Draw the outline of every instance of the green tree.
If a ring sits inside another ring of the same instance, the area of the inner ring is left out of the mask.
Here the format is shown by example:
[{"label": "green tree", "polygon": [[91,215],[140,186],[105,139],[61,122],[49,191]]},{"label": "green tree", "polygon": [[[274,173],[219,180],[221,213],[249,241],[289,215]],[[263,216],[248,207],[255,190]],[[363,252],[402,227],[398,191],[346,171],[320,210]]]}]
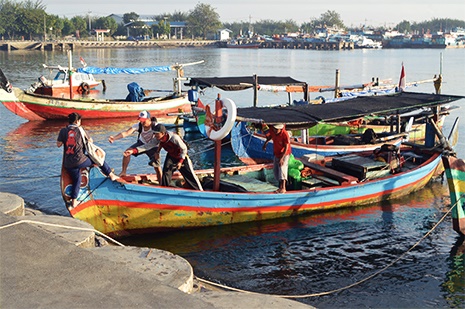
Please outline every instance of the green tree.
[{"label": "green tree", "polygon": [[397,23],[396,30],[402,33],[410,33],[412,29],[411,26],[410,22],[406,20],[404,20],[398,24]]},{"label": "green tree", "polygon": [[73,16],[70,21],[73,25],[75,33],[77,38],[87,37],[89,34],[87,28],[87,23],[86,18],[85,18],[81,16]]},{"label": "green tree", "polygon": [[164,19],[158,19],[158,23],[153,26],[152,29],[153,33],[158,35],[156,36],[159,37],[169,36],[171,30],[170,25],[170,24],[167,20],[163,18]]},{"label": "green tree", "polygon": [[183,22],[188,20],[189,14],[184,12],[176,11],[171,15],[170,16],[169,20],[174,21],[176,21]]},{"label": "green tree", "polygon": [[109,35],[113,35],[116,31],[118,27],[117,23],[116,22],[113,18],[109,17],[99,17],[94,23],[94,28],[97,29],[108,29],[110,30]]},{"label": "green tree", "polygon": [[194,9],[190,13],[188,19],[188,24],[192,31],[194,35],[201,35],[206,40],[208,33],[215,32],[220,29],[222,25],[219,18],[219,15],[212,6],[208,4],[198,3]]},{"label": "green tree", "polygon": [[63,18],[63,22],[62,35],[66,36],[69,35],[75,35],[76,29],[74,26],[74,24],[67,18]]},{"label": "green tree", "polygon": [[340,17],[340,14],[335,11],[332,11],[328,10],[327,12],[323,13],[320,17],[320,23],[329,27],[337,27],[341,29],[342,29],[346,28],[343,22]]},{"label": "green tree", "polygon": [[[16,21],[18,28],[17,34],[21,36],[25,37],[31,40],[36,36],[44,32],[44,18],[45,12],[35,9],[27,9],[23,7],[19,7],[16,13],[18,17]],[[46,28],[47,33],[49,28]]]},{"label": "green tree", "polygon": [[139,16],[138,14],[134,12],[129,12],[131,13],[125,13],[123,16],[123,22],[126,24],[139,20]]},{"label": "green tree", "polygon": [[2,34],[6,34],[8,39],[14,39],[16,34],[18,33],[20,28],[18,20],[19,18],[18,10],[21,8],[20,4],[12,1],[6,0],[2,0],[0,3],[0,26],[3,30]]}]

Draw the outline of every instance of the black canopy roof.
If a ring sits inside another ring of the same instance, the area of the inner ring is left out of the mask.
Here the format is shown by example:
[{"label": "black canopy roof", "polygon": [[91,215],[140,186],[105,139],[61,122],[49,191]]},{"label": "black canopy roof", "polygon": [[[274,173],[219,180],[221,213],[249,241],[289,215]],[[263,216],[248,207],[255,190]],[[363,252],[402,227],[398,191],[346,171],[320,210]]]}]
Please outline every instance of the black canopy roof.
[{"label": "black canopy roof", "polygon": [[245,121],[253,119],[260,120],[270,124],[277,123],[284,123],[294,127],[303,126],[309,126],[322,121],[326,122],[348,120],[370,115],[393,115],[417,109],[423,107],[431,107],[446,104],[464,98],[463,96],[441,95],[423,93],[404,92],[391,95],[375,96],[365,96],[338,102],[322,104],[315,104],[297,105],[281,107],[259,107],[237,108],[237,119],[241,121]]},{"label": "black canopy roof", "polygon": [[[229,91],[244,90],[253,87],[255,81],[253,76],[241,76],[237,77],[208,77],[190,78],[189,83],[185,83],[186,86],[197,86],[203,89],[203,88],[216,87],[225,91]],[[260,85],[287,86],[305,86],[306,82],[299,81],[289,77],[265,76],[257,76],[257,83]]]}]

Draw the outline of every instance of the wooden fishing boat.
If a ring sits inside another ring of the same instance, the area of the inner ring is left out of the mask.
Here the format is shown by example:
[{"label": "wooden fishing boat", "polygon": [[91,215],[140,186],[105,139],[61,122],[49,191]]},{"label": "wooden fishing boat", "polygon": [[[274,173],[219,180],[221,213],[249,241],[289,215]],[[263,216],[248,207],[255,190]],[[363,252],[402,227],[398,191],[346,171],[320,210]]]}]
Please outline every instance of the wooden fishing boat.
[{"label": "wooden fishing boat", "polygon": [[446,176],[447,176],[449,190],[450,192],[451,204],[453,208],[451,213],[452,219],[453,230],[465,237],[465,162],[463,159],[459,159],[454,156],[444,156],[442,158]]},{"label": "wooden fishing boat", "polygon": [[130,95],[123,99],[100,99],[84,96],[79,96],[75,98],[63,98],[37,94],[30,91],[12,87],[4,75],[0,74],[1,79],[0,84],[0,102],[9,110],[19,116],[29,120],[43,120],[66,119],[69,114],[73,112],[77,112],[87,119],[96,119],[111,118],[115,119],[128,118],[133,118],[135,114],[143,110],[149,111],[152,116],[161,117],[166,117],[167,114],[181,112],[191,112],[191,104],[188,99],[186,92],[181,91],[181,80],[184,80],[183,73],[183,67],[203,62],[204,61],[186,64],[176,64],[172,66],[161,66],[138,69],[124,69],[108,68],[102,69],[90,67],[78,69],[82,72],[89,72],[87,73],[99,72],[103,73],[108,72],[112,74],[123,72],[130,70],[136,73],[176,71],[177,73],[173,83],[174,86],[172,90],[166,90],[167,94],[165,95],[145,97],[145,94],[140,94],[137,100],[131,99]]},{"label": "wooden fishing boat", "polygon": [[[304,137],[305,141],[302,141],[302,136],[291,138],[291,147],[292,153],[296,158],[300,158],[306,155],[317,155],[323,157],[341,155],[360,152],[367,152],[372,153],[375,149],[380,148],[386,143],[398,146],[407,138],[408,133],[388,133],[380,134],[375,137],[369,134],[371,131],[366,131],[367,134],[353,135],[317,136]],[[268,143],[264,151],[263,148],[266,138],[263,132],[255,126],[246,122],[240,122],[232,129],[230,138],[232,149],[240,160],[246,164],[261,163],[269,162],[273,160],[273,142]]]},{"label": "wooden fishing boat", "polygon": [[[77,207],[70,210],[71,216],[90,223],[99,231],[114,236],[119,236],[163,230],[193,228],[271,219],[298,215],[311,212],[342,208],[349,208],[404,196],[422,188],[435,176],[442,172],[441,151],[433,151],[425,145],[414,145],[400,148],[390,145],[385,147],[384,161],[367,155],[355,154],[337,157],[327,157],[322,160],[302,159],[301,179],[292,184],[284,194],[275,193],[277,186],[270,164],[250,165],[220,168],[220,161],[216,155],[214,169],[196,171],[202,181],[204,192],[186,188],[181,177],[174,177],[171,188],[159,186],[155,175],[151,174],[124,176],[125,183],[109,181],[96,167],[84,171]],[[359,113],[391,113],[396,110],[416,109],[419,105],[432,107],[463,98],[454,96],[403,93],[369,105],[361,98],[354,99],[350,109],[340,111],[340,118],[358,117]],[[331,106],[328,111],[321,105],[308,105],[305,114],[299,109],[293,111],[283,110],[282,118],[296,112],[304,116],[299,120],[298,125],[324,120],[332,120],[336,118]],[[70,182],[69,177],[63,169],[61,181],[62,192],[65,202],[69,200]],[[235,118],[234,104],[229,100],[227,106],[228,115],[224,127],[229,127]],[[215,134],[215,154],[220,154],[221,139],[226,132]],[[262,113],[256,120],[271,123],[269,119],[275,115]],[[241,112],[237,111],[237,120],[243,121]]]},{"label": "wooden fishing boat", "polygon": [[[78,200],[80,204],[69,212],[73,217],[90,223],[98,230],[106,234],[117,236],[173,229],[202,227],[278,218],[303,214],[310,212],[358,206],[406,195],[423,187],[436,174],[441,161],[439,152],[432,155],[416,154],[414,148],[402,153],[404,163],[399,173],[391,174],[387,164],[360,156],[349,156],[328,161],[334,164],[338,159],[341,165],[350,165],[354,169],[343,172],[312,162],[304,162],[312,176],[303,181],[301,190],[289,190],[283,194],[276,194],[277,184],[273,182],[272,165],[256,165],[226,168],[221,169],[222,178],[219,191],[209,191],[206,184],[211,178],[213,170],[198,171],[198,176],[202,178],[205,191],[198,191],[177,187],[158,187],[155,175],[137,175],[124,177],[127,183],[113,182],[100,173],[99,169],[91,168],[89,172],[85,171]],[[65,198],[70,184],[69,178],[62,176],[62,187]],[[365,167],[372,175],[362,174]]]},{"label": "wooden fishing boat", "polygon": [[19,116],[29,120],[36,120],[30,118],[27,114],[34,114],[46,120],[61,119],[66,119],[69,114],[73,112],[77,112],[87,119],[94,119],[113,118],[117,119],[126,118],[134,118],[135,115],[142,110],[147,110],[152,115],[158,117],[166,117],[167,114],[177,112],[182,109],[187,112],[191,110],[191,105],[187,98],[187,94],[172,94],[161,97],[150,97],[145,99],[141,102],[129,102],[123,99],[118,100],[95,99],[82,97],[74,99],[59,98],[29,93],[21,89],[13,87],[13,96],[4,96],[0,89],[0,99],[6,108]]},{"label": "wooden fishing boat", "polygon": [[44,68],[50,71],[49,79],[43,75],[38,78],[38,81],[31,85],[27,92],[38,94],[59,97],[70,97],[70,90],[75,94],[87,94],[96,89],[100,85],[104,86],[104,81],[100,80],[96,80],[93,74],[87,73],[79,72],[74,68],[71,69],[72,73],[70,76],[69,72],[69,68],[58,65],[48,66],[50,65],[43,64]]},{"label": "wooden fishing boat", "polygon": [[[360,118],[348,121],[319,123],[307,130],[307,135],[327,135],[350,134],[361,134],[367,130],[371,129],[378,134],[392,131],[396,127],[398,122],[400,124],[400,128],[405,127],[411,116],[410,114],[405,117],[394,115],[382,118],[378,117],[360,117]],[[425,125],[427,117],[432,116],[431,112],[425,112],[425,116],[421,116],[421,110],[416,111],[419,115],[416,117],[408,136],[411,140],[419,140],[424,139],[426,127]],[[437,124],[441,127],[444,125],[445,117],[450,113],[446,107],[441,113]]]},{"label": "wooden fishing boat", "polygon": [[[345,102],[359,96],[392,95],[400,91],[394,91],[397,86],[391,83],[387,86],[383,84],[388,80],[373,80],[367,83],[348,85],[339,85],[339,71],[336,70],[336,86],[312,85],[289,77],[267,76],[207,77],[191,77],[185,85],[191,87],[190,92],[196,92],[200,89],[217,88],[224,91],[235,91],[253,89],[254,96],[250,106],[258,107],[258,92],[264,92],[283,93],[287,94],[287,100],[272,103],[268,102],[265,107],[295,106],[311,104]],[[311,127],[307,128],[306,136],[320,136],[346,134],[362,134],[368,129],[372,129],[378,134],[384,134],[396,130],[397,132],[404,131],[410,117],[415,116],[415,121],[409,135],[410,140],[424,139],[425,133],[425,119],[432,114],[429,110],[423,110],[421,107],[414,111],[399,115],[384,115],[383,117],[366,115],[362,115],[358,118],[347,121],[313,123]],[[197,94],[190,96],[190,101],[194,103],[192,116],[196,118],[199,131],[206,136],[204,124],[205,118],[205,107]],[[325,99],[320,92],[334,91],[336,99]],[[431,79],[418,82],[406,83],[405,87],[435,81]],[[293,99],[293,94],[303,94],[302,99]],[[441,128],[445,117],[440,117],[438,124]],[[310,93],[319,93],[314,99],[310,100]],[[448,110],[444,109],[441,115],[448,115]]]},{"label": "wooden fishing boat", "polygon": [[[252,106],[258,106],[258,92],[264,92],[283,93],[287,94],[287,98],[283,102],[278,102],[274,105],[290,105],[296,102],[308,102],[310,92],[317,92],[318,90],[332,86],[313,86],[309,85],[305,82],[297,80],[287,76],[255,76],[215,77],[191,77],[186,85],[192,88],[189,92],[190,101],[195,104],[192,109],[192,115],[196,120],[199,132],[207,137],[205,129],[205,106],[199,97],[198,90],[218,88],[224,91],[236,91],[245,90],[253,88],[254,93]],[[297,101],[293,100],[292,94],[302,94],[302,98]]]}]

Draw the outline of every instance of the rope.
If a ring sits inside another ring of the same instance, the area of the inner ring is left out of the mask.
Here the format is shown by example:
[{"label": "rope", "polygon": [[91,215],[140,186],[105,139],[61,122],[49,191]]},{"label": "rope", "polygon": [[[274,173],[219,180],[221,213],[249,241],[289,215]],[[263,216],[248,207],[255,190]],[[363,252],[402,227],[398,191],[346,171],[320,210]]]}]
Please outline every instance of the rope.
[{"label": "rope", "polygon": [[353,287],[361,284],[373,278],[383,272],[403,258],[407,254],[420,244],[425,238],[429,236],[446,217],[457,205],[461,199],[465,198],[465,193],[457,201],[443,216],[425,235],[405,252],[393,261],[378,271],[367,277],[352,284],[336,289],[324,292],[310,294],[298,295],[287,295],[267,294],[249,291],[233,288],[196,277],[198,281],[225,289],[240,292],[249,294],[262,295],[272,296],[280,298],[291,298],[295,299],[300,298],[304,298],[322,296],[332,294],[346,290]]},{"label": "rope", "polygon": [[22,220],[9,224],[1,226],[0,225],[0,230],[10,227],[18,225],[24,223],[30,223],[34,224],[41,225],[56,227],[68,229],[75,230],[87,231],[96,233],[101,236],[120,246],[125,247],[125,245],[117,241],[101,232],[91,228],[86,228],[69,226],[65,225],[56,224],[43,222],[30,220]]},{"label": "rope", "polygon": [[87,198],[109,178],[105,177],[94,189],[87,193],[87,195],[74,207],[72,208],[75,208],[82,204]]},{"label": "rope", "polygon": [[[190,157],[194,156],[199,155],[203,153],[205,153],[211,150],[214,150],[214,145],[213,147],[205,148],[204,150],[189,154]],[[221,146],[223,146],[231,143],[231,141],[227,141],[227,142],[221,144]]]},{"label": "rope", "polygon": [[12,177],[0,176],[1,179],[16,179],[18,180],[3,182],[5,181],[0,182],[3,184],[11,184],[25,182],[29,182],[32,180],[40,180],[44,179],[57,178],[61,177],[61,175],[54,175],[56,176],[42,177]]},{"label": "rope", "polygon": [[[418,241],[405,252],[393,261],[383,268],[369,276],[352,284],[336,289],[324,292],[310,294],[296,295],[290,295],[268,294],[243,290],[223,285],[195,276],[195,279],[199,281],[207,284],[225,289],[244,293],[248,294],[272,296],[280,298],[291,298],[295,299],[322,296],[336,293],[353,287],[361,284],[373,278],[383,272],[396,263],[416,247],[436,229],[444,220],[451,211],[456,207],[460,200],[465,198],[465,193],[456,202],[430,230]],[[71,226],[48,223],[28,220],[22,220],[9,224],[0,226],[0,230],[24,223],[29,223],[63,228],[67,229],[87,231],[93,232],[103,237],[120,246],[125,247],[125,245],[102,233],[94,229],[88,228],[73,227]]]}]

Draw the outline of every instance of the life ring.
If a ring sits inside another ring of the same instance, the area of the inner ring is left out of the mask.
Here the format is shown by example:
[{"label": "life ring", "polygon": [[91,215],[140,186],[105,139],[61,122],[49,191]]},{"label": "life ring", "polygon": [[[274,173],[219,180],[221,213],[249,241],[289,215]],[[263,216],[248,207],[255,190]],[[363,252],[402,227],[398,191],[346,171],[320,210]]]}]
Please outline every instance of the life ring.
[{"label": "life ring", "polygon": [[[227,98],[222,100],[223,105],[226,109],[227,113],[227,118],[219,129],[217,129],[218,125],[222,124],[215,124],[213,120],[214,114],[210,112],[211,107],[212,103],[206,106],[206,111],[205,130],[208,137],[213,140],[221,140],[228,135],[232,128],[235,122],[237,114],[237,109],[235,103],[230,99]],[[207,120],[210,119],[211,121]]]},{"label": "life ring", "polygon": [[90,92],[90,88],[89,84],[88,84],[84,82],[82,83],[81,83],[79,87],[79,91],[84,94],[88,94]]}]

